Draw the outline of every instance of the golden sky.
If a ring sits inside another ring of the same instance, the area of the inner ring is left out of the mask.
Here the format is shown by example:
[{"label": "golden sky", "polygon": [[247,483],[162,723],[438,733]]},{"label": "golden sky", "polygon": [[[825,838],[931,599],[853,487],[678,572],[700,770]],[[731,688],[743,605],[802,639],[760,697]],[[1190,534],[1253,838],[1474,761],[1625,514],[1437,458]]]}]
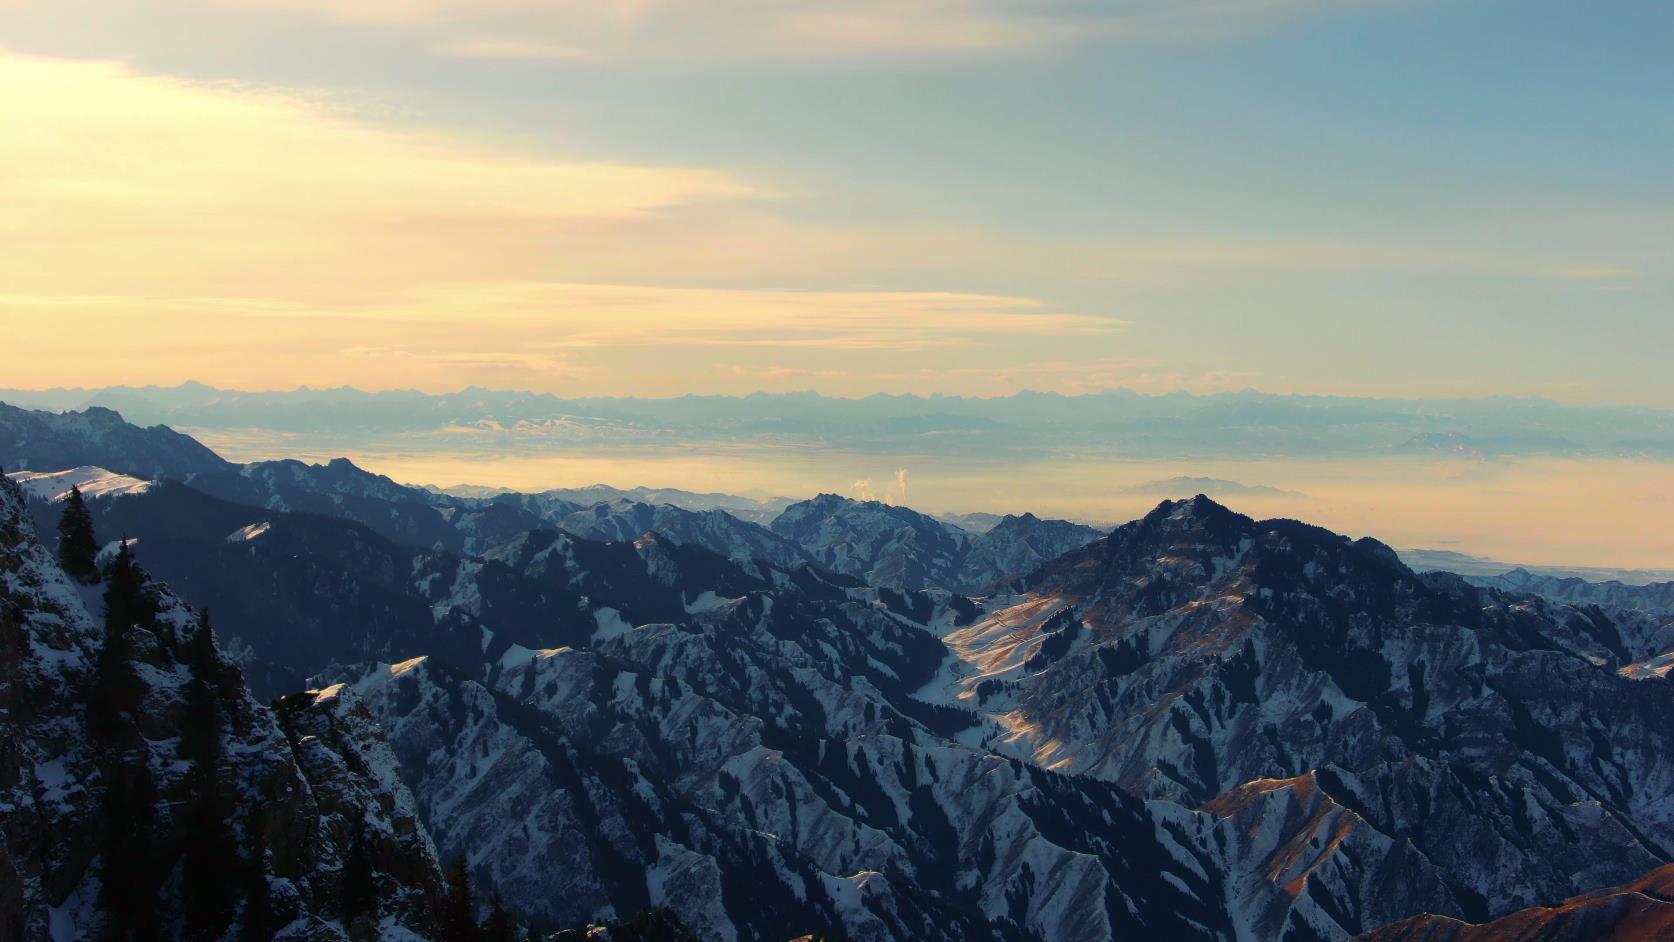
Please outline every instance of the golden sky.
[{"label": "golden sky", "polygon": [[[1193,389],[1435,396],[1523,394],[1658,406],[1674,394],[1654,351],[1674,341],[1666,304],[1674,255],[1665,99],[1653,92],[1669,61],[1648,39],[1670,24],[1657,14],[1616,25],[1570,12],[1516,21],[1415,0],[1126,0],[768,3],[755,0],[521,0],[337,3],[312,0],[0,0],[0,317],[10,339],[1,384],[22,387],[199,382],[248,389],[342,385],[439,391],[477,385],[583,395],[669,395],[811,388],[830,394]],[[1440,34],[1473,51],[1471,77],[1454,76]]]}]

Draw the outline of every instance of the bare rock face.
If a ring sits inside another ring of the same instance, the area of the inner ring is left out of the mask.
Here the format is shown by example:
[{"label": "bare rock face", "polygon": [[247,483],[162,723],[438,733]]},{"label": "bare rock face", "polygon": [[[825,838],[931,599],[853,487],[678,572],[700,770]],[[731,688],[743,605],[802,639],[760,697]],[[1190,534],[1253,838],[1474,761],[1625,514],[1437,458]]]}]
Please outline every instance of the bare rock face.
[{"label": "bare rock face", "polygon": [[[107,631],[91,612],[102,610],[101,587],[72,584],[36,538],[19,489],[9,479],[0,482],[0,800],[0,926],[11,939],[95,937],[113,922],[111,888],[105,885],[113,839],[140,847],[149,881],[138,899],[164,933],[183,931],[196,887],[174,878],[206,823],[227,836],[218,874],[237,901],[221,918],[224,932],[245,937],[345,939],[342,899],[344,863],[357,836],[346,826],[351,820],[377,853],[374,921],[389,931],[429,932],[438,874],[433,850],[410,810],[412,799],[394,776],[378,774],[393,765],[374,724],[333,723],[341,706],[298,704],[279,717],[250,698],[239,671],[212,647],[194,655],[200,617],[159,583],[144,585],[149,617],[127,629],[121,673],[135,692],[115,731],[96,734],[88,725]],[[185,759],[183,736],[206,735],[216,743],[211,760]],[[114,783],[144,781],[124,806],[113,796]],[[206,793],[217,796],[211,817],[194,817]]]},{"label": "bare rock face", "polygon": [[1634,942],[1674,938],[1674,866],[1663,866],[1630,883],[1579,895],[1559,904],[1522,910],[1484,924],[1470,924],[1457,919],[1426,914],[1405,919],[1379,930],[1357,937],[1358,942],[1551,942]]}]

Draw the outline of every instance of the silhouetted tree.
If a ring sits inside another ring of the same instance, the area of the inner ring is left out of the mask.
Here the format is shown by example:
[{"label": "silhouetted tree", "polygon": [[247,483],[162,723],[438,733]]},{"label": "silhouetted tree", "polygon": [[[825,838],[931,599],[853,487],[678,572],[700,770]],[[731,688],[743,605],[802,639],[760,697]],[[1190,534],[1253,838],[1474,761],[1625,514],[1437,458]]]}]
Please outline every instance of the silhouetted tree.
[{"label": "silhouetted tree", "polygon": [[136,624],[149,623],[152,617],[146,597],[143,574],[138,568],[124,539],[106,574],[107,587],[104,594],[106,635],[96,660],[94,684],[89,700],[88,714],[89,730],[96,739],[106,742],[114,741],[122,728],[125,716],[136,710],[143,699],[145,688],[134,673],[130,664],[129,633]]},{"label": "silhouetted tree", "polygon": [[152,628],[156,613],[146,590],[145,575],[136,562],[128,541],[124,536],[106,574],[107,586],[103,597],[105,604],[105,621],[107,633],[123,633],[135,626]]},{"label": "silhouetted tree", "polygon": [[99,576],[96,559],[98,550],[91,514],[78,487],[73,486],[64,501],[64,508],[58,524],[59,541],[58,556],[61,567],[71,577],[85,584],[97,583]]},{"label": "silhouetted tree", "polygon": [[447,870],[441,911],[440,928],[440,942],[478,942],[478,931],[474,903],[465,859],[462,854],[453,858]]},{"label": "silhouetted tree", "polygon": [[188,779],[191,800],[187,810],[183,869],[188,931],[192,938],[220,939],[232,918],[238,891],[236,885],[240,863],[236,837],[228,819],[230,811],[220,784],[219,771],[222,756],[221,723],[223,711],[217,691],[216,674],[218,666],[208,611],[204,611],[191,643],[189,663],[192,676],[186,691],[187,708],[180,745],[180,755],[193,764]]},{"label": "silhouetted tree", "polygon": [[103,839],[99,850],[102,863],[100,900],[111,921],[108,938],[122,942],[151,942],[162,938],[157,909],[160,882],[165,873],[153,853],[156,792],[144,749],[126,751],[108,767],[104,802]]},{"label": "silhouetted tree", "polygon": [[482,942],[520,942],[519,930],[514,920],[504,907],[501,899],[496,891],[493,897],[491,909],[481,933]]},{"label": "silhouetted tree", "polygon": [[188,664],[193,677],[186,689],[187,711],[184,719],[180,749],[182,757],[199,765],[213,768],[222,755],[220,733],[222,714],[216,675],[218,666],[209,614],[206,610],[200,613],[198,630],[194,634],[188,650]]}]

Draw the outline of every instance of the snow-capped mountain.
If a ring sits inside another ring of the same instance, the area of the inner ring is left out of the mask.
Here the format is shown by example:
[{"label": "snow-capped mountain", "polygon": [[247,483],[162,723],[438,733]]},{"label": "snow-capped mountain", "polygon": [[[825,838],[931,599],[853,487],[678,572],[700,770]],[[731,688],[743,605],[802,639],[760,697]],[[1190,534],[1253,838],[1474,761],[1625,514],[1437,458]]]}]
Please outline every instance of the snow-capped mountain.
[{"label": "snow-capped mountain", "polygon": [[1563,577],[1533,573],[1526,569],[1519,568],[1496,576],[1467,576],[1466,580],[1476,585],[1518,593],[1530,594],[1580,605],[1592,605],[1623,612],[1635,611],[1674,617],[1674,582],[1661,582],[1642,585],[1631,585],[1616,581],[1594,582],[1575,577]]},{"label": "snow-capped mountain", "polygon": [[973,534],[908,508],[875,501],[856,501],[833,494],[825,494],[791,505],[771,523],[772,530],[801,545],[818,565],[835,572],[857,576],[874,585],[915,589],[944,584],[957,570],[973,541]]},{"label": "snow-capped mountain", "polygon": [[907,508],[876,501],[856,501],[830,493],[789,506],[771,525],[774,531],[800,544],[813,562],[830,570],[859,577],[874,585],[911,589],[935,587],[973,593],[1004,577],[1020,574],[1100,536],[1100,530],[1064,521],[1042,520],[1031,514],[1004,517],[983,533],[970,533],[952,524]]},{"label": "snow-capped mountain", "polygon": [[621,488],[598,484],[587,487],[551,489],[536,495],[547,500],[559,500],[585,507],[621,501],[653,505],[671,505],[694,511],[723,510],[740,519],[765,525],[795,501],[789,498],[759,499],[715,492],[695,492],[674,488],[653,488],[641,486]]},{"label": "snow-capped mountain", "polygon": [[343,457],[322,465],[291,460],[255,462],[218,473],[196,474],[187,479],[194,488],[227,501],[280,511],[317,514],[345,518],[362,523],[388,539],[406,546],[455,552],[481,552],[501,540],[543,524],[541,517],[506,501],[460,498],[400,484],[387,477],[363,470]]},{"label": "snow-capped mountain", "polygon": [[654,505],[620,498],[574,511],[554,521],[559,528],[589,539],[630,542],[644,534],[652,532],[678,543],[692,543],[734,559],[762,559],[783,566],[794,566],[810,560],[799,544],[766,527],[747,521],[721,509],[692,510],[668,504]]},{"label": "snow-capped mountain", "polygon": [[[1376,540],[1353,541],[1291,520],[1254,521],[1200,497],[1171,503],[1022,579],[1022,595],[994,602],[986,617],[944,636],[959,660],[920,696],[980,708],[985,720],[978,742],[1046,767],[1121,784],[1153,799],[1202,809],[1219,821],[1209,827],[1233,905],[1255,937],[1274,938],[1297,926],[1330,939],[1371,929],[1413,909],[1479,919],[1630,878],[1668,860],[1674,841],[1667,783],[1674,783],[1674,756],[1654,744],[1674,713],[1674,699],[1660,674],[1642,668],[1663,642],[1645,621],[1614,621],[1602,611],[1475,588],[1450,575],[1416,576]],[[1280,878],[1293,892],[1274,897],[1271,885]]]},{"label": "snow-capped mountain", "polygon": [[975,535],[955,574],[945,586],[963,591],[978,592],[1008,577],[1027,573],[1071,550],[1081,547],[1103,536],[1103,532],[1092,527],[1061,520],[1045,520],[1026,512],[1021,515],[1006,515],[986,531]]},{"label": "snow-capped mountain", "polygon": [[[288,913],[297,938],[335,939],[352,930],[343,906],[351,860],[373,859],[382,938],[433,937],[439,860],[463,856],[470,876],[543,931],[667,911],[705,939],[773,940],[822,931],[866,940],[1303,939],[1424,939],[1617,937],[1666,916],[1655,893],[1674,854],[1674,754],[1661,746],[1674,715],[1674,624],[1658,587],[1604,586],[1513,574],[1478,585],[1445,573],[1414,574],[1387,547],[1286,520],[1251,520],[1205,498],[1171,502],[1109,534],[1022,514],[975,535],[904,508],[826,495],[788,508],[770,530],[716,510],[620,501],[581,507],[550,495],[457,497],[397,484],[349,465],[274,462],[154,480],[90,467],[16,474],[0,485],[0,799],[21,810],[0,824],[0,874],[16,872],[21,896],[0,896],[0,926],[91,925],[101,911],[99,829],[119,757],[142,755],[156,793],[155,851],[183,859],[183,811],[201,791],[180,749],[208,675],[219,705],[220,776],[233,807],[268,809],[258,827],[231,815],[235,867]],[[100,542],[127,535],[152,574],[156,615],[131,633],[135,676],[146,682],[127,750],[89,736],[87,712],[100,662],[99,590],[69,583],[35,532],[52,533],[71,483],[83,488]],[[196,661],[197,616],[182,600],[213,609],[226,650]],[[185,876],[157,884],[164,919],[194,918]],[[256,705],[234,660],[280,697],[273,711]]]},{"label": "snow-capped mountain", "polygon": [[125,422],[116,411],[94,406],[79,412],[56,413],[23,409],[0,402],[0,466],[7,470],[57,471],[89,465],[144,479],[184,477],[191,474],[226,470],[233,466],[194,439],[161,425],[143,428]]}]

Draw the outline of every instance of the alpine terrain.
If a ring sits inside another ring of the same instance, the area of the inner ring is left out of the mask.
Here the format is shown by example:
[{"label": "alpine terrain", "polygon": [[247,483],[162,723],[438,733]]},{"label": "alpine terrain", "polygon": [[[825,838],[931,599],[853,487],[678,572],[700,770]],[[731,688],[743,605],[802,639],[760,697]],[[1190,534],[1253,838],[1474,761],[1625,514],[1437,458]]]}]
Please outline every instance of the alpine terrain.
[{"label": "alpine terrain", "polygon": [[0,751],[0,928],[7,939],[623,939],[1088,942],[1107,939],[1418,940],[1653,938],[1669,933],[1668,868],[1674,866],[1673,611],[1665,586],[1608,585],[1514,573],[1489,578],[1413,572],[1387,546],[1286,519],[1254,520],[1201,495],[1169,500],[1111,532],[1023,513],[970,529],[896,505],[827,495],[771,503],[678,491],[460,492],[408,486],[340,461],[229,463],[175,431],[129,426],[107,410],[59,414],[0,410]]}]

